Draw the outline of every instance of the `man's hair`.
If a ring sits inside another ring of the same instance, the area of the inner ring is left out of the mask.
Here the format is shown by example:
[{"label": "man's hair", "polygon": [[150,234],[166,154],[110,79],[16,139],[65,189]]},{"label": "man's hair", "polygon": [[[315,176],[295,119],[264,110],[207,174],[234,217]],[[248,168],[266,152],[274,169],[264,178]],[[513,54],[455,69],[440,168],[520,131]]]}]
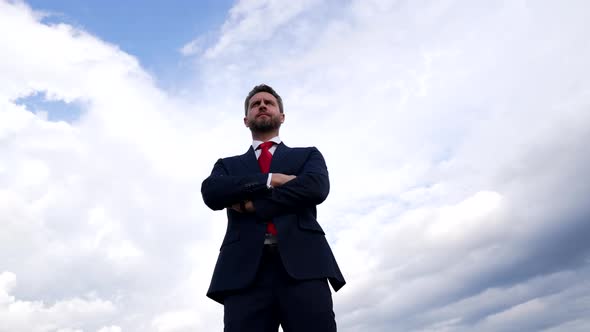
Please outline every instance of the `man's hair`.
[{"label": "man's hair", "polygon": [[244,107],[245,105],[245,114],[247,115],[249,107],[249,102],[252,97],[256,94],[260,92],[265,92],[269,93],[275,97],[277,99],[280,113],[283,113],[283,106],[282,99],[275,90],[271,87],[265,84],[262,84],[255,86],[249,93],[245,100]]}]

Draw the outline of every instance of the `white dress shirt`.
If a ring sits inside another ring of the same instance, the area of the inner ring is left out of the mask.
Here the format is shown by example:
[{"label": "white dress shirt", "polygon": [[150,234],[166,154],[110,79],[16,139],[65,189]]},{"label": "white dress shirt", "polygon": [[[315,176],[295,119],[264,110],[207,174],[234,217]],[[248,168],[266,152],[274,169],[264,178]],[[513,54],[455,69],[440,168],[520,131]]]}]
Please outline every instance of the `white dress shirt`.
[{"label": "white dress shirt", "polygon": [[[272,141],[277,144],[274,144],[270,149],[269,147],[269,152],[273,155],[278,145],[282,142],[279,136],[276,136],[272,138],[268,141]],[[263,141],[255,140],[253,140],[252,145],[253,148],[255,153],[256,158],[258,159],[261,153],[261,149],[257,149],[259,145],[263,143]],[[267,187],[270,188],[272,187],[271,184],[272,173],[269,173],[267,181]]]}]

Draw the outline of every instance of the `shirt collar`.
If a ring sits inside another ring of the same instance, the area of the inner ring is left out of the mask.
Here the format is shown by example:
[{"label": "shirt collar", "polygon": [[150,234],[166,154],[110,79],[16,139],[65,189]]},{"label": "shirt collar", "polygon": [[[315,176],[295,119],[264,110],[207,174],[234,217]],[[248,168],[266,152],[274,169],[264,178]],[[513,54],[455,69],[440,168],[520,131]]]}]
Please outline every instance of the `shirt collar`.
[{"label": "shirt collar", "polygon": [[[253,149],[255,150],[257,149],[259,145],[263,143],[263,141],[255,140],[253,140],[252,145]],[[276,136],[272,138],[268,141],[272,141],[278,145],[279,144],[282,142],[279,136]]]}]

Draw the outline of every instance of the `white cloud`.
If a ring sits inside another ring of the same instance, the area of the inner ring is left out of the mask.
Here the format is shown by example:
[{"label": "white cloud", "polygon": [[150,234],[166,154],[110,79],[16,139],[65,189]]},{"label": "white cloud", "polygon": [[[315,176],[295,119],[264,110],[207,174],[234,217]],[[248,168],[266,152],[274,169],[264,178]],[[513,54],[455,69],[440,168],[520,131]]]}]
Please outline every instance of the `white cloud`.
[{"label": "white cloud", "polygon": [[213,58],[222,54],[226,55],[235,51],[242,53],[244,50],[249,49],[254,45],[258,46],[260,42],[269,41],[273,36],[276,30],[296,20],[297,16],[309,9],[319,2],[316,0],[305,0],[294,2],[285,2],[274,0],[244,0],[236,3],[236,5],[230,10],[229,17],[222,27],[222,31],[218,41],[210,48],[206,50],[204,56],[208,58]]},{"label": "white cloud", "polygon": [[122,331],[120,327],[116,326],[107,326],[109,327],[104,327],[97,331],[98,332],[120,332]]},{"label": "white cloud", "polygon": [[[164,299],[174,291],[179,305],[205,302],[205,298],[192,300],[205,292],[207,276],[203,272],[199,284],[192,294],[177,289],[189,275],[193,264],[187,261],[192,241],[209,239],[214,225],[208,222],[204,206],[194,203],[200,201],[199,184],[209,169],[193,151],[202,134],[198,124],[185,126],[177,104],[153,85],[152,79],[140,67],[134,58],[89,34],[66,25],[46,25],[39,22],[39,17],[24,4],[0,2],[2,52],[0,87],[0,135],[3,159],[0,165],[0,220],[3,224],[1,265],[18,275],[20,281],[11,294],[17,298],[35,299],[29,305],[39,304],[39,310],[30,310],[30,316],[43,315],[45,303],[53,303],[52,325],[39,329],[108,330],[136,330],[170,305]],[[84,113],[76,123],[50,122],[33,114],[24,106],[15,105],[16,98],[39,92],[44,92],[48,98],[67,102],[80,100]],[[69,308],[62,308],[91,293],[126,308],[110,317],[115,325],[93,323],[90,319],[79,318],[73,326],[68,326],[71,320],[58,318],[68,313]],[[217,241],[204,242],[200,246],[210,249],[218,247]],[[19,31],[19,39],[6,31]]]},{"label": "white cloud", "polygon": [[[223,214],[207,211],[200,200],[200,183],[218,157],[244,152],[250,137],[241,123],[243,97],[253,85],[266,81],[277,89],[285,100],[286,120],[281,135],[288,145],[317,145],[324,154],[331,172],[331,195],[319,209],[319,216],[349,284],[333,296],[340,331],[460,331],[585,330],[588,325],[588,235],[586,198],[590,192],[585,170],[590,154],[586,141],[590,140],[588,48],[581,32],[588,30],[586,3],[514,2],[484,4],[465,1],[418,3],[411,1],[296,2],[240,1],[233,7],[215,43],[199,35],[182,49],[184,54],[197,56],[198,83],[178,98],[158,88],[133,56],[83,31],[64,24],[46,25],[26,4],[0,1],[0,202],[0,266],[7,271],[0,275],[0,325],[11,331],[176,331],[221,329],[222,308],[204,296],[225,226]],[[75,123],[51,122],[14,101],[34,93],[44,93],[48,99],[81,103],[82,115]]]},{"label": "white cloud", "polygon": [[166,332],[179,331],[193,331],[198,329],[201,322],[195,314],[193,309],[188,310],[169,312],[159,315],[152,320],[152,325],[155,327],[156,331]]},{"label": "white cloud", "polygon": [[[11,331],[15,332],[24,331],[36,332],[57,330],[60,331],[82,331],[78,329],[66,328],[58,328],[65,326],[79,326],[81,325],[90,326],[100,321],[111,317],[116,313],[117,309],[111,302],[96,298],[91,297],[85,298],[75,298],[57,301],[51,305],[47,305],[41,301],[29,301],[19,300],[10,294],[14,290],[16,283],[16,277],[14,273],[8,272],[2,272],[0,275],[0,321],[2,324],[0,331]],[[116,327],[112,327],[111,330],[100,329],[102,331],[108,331],[117,332]]]},{"label": "white cloud", "polygon": [[204,40],[203,38],[198,38],[186,44],[180,49],[180,53],[185,56],[197,55],[198,54],[202,51]]},{"label": "white cloud", "polygon": [[[590,192],[583,170],[588,154],[589,118],[586,111],[589,68],[584,60],[590,51],[579,42],[586,25],[582,1],[557,8],[546,2],[531,3],[517,2],[482,5],[461,1],[430,3],[375,1],[355,1],[327,16],[302,15],[273,31],[272,39],[248,26],[246,18],[228,23],[249,30],[240,32],[252,47],[228,49],[218,54],[210,72],[231,82],[244,91],[262,81],[277,87],[285,101],[287,117],[282,137],[293,145],[317,145],[324,152],[331,172],[332,194],[320,210],[320,220],[326,227],[349,283],[335,299],[343,331],[421,330],[430,326],[434,330],[472,330],[485,315],[467,321],[459,311],[430,322],[419,313],[435,309],[490,289],[523,283],[556,271],[581,268],[587,263],[588,247],[580,243],[590,230],[583,223],[589,211],[581,199]],[[313,11],[327,13],[334,6],[313,4]],[[219,39],[233,38],[234,31],[229,31]],[[261,16],[272,16],[272,10],[266,10]]]}]

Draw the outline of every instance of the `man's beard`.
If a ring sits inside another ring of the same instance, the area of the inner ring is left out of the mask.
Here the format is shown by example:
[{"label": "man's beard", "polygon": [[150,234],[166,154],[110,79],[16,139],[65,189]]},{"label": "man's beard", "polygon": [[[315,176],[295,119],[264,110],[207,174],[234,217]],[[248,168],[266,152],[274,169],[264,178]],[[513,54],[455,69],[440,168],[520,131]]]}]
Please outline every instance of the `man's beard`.
[{"label": "man's beard", "polygon": [[263,133],[271,132],[279,129],[281,125],[280,118],[276,117],[272,117],[268,116],[269,117],[259,117],[255,119],[249,123],[249,127],[252,132]]}]

